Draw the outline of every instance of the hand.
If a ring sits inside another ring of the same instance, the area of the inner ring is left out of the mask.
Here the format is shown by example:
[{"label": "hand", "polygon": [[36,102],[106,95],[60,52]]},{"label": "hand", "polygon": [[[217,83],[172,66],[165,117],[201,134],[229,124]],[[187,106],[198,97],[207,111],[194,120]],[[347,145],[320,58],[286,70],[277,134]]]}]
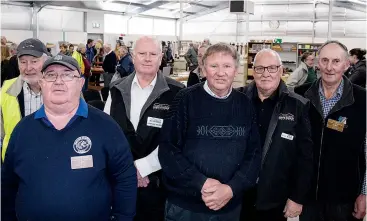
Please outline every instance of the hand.
[{"label": "hand", "polygon": [[212,194],[213,193],[209,193],[211,192],[206,193],[205,190],[219,184],[222,184],[219,181],[211,178],[208,178],[204,184],[201,191],[202,195],[208,196]]},{"label": "hand", "polygon": [[233,197],[233,193],[231,187],[225,184],[218,184],[216,185],[206,189],[204,189],[204,193],[210,193],[210,195],[208,196],[203,195],[202,198],[206,205],[209,209],[217,211],[218,210],[225,206]]},{"label": "hand", "polygon": [[148,177],[147,176],[143,178],[140,174],[140,173],[137,169],[138,188],[139,187],[147,187],[149,183],[150,182]]},{"label": "hand", "polygon": [[357,219],[363,219],[365,217],[366,213],[366,195],[360,194],[362,195],[359,195],[355,202],[353,216]]},{"label": "hand", "polygon": [[289,199],[288,199],[285,207],[283,212],[285,213],[284,217],[289,218],[293,218],[299,216],[301,214],[303,206],[300,204],[296,203],[293,201]]}]

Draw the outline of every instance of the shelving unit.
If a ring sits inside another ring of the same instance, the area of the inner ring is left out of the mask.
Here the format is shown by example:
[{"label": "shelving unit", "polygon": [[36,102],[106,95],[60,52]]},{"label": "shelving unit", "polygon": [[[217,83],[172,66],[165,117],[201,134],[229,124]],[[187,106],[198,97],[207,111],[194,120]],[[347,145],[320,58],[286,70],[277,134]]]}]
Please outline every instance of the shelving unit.
[{"label": "shelving unit", "polygon": [[301,61],[301,57],[304,52],[313,52],[315,56],[317,56],[317,52],[319,48],[322,44],[314,43],[298,43],[297,46],[297,57],[298,57],[297,61],[297,65],[298,67]]},{"label": "shelving unit", "polygon": [[245,83],[247,84],[251,81],[253,80],[253,61],[257,53],[261,50],[265,48],[271,49],[273,44],[274,43],[266,41],[260,42],[254,42],[250,41],[249,43],[248,41],[247,54],[247,74],[245,77]]},{"label": "shelving unit", "polygon": [[282,43],[273,43],[272,49],[275,51],[277,51],[280,56],[282,60],[283,65],[285,70],[285,74],[289,74],[293,72],[297,67],[297,42],[286,42]]}]

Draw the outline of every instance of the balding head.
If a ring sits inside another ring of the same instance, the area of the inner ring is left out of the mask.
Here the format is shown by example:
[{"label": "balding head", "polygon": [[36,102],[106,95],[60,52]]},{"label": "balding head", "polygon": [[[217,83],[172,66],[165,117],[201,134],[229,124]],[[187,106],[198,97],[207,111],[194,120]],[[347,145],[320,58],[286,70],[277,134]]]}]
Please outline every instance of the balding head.
[{"label": "balding head", "polygon": [[136,72],[137,75],[143,75],[152,77],[157,74],[162,58],[162,48],[161,43],[154,38],[146,36],[139,38],[136,42],[136,44],[134,50],[133,59],[134,65]]},{"label": "balding head", "polygon": [[253,76],[257,87],[260,99],[264,99],[271,96],[277,89],[279,85],[281,80],[281,76],[283,71],[281,59],[278,53],[270,49],[264,49],[257,53],[254,59],[254,64],[253,66],[254,72]]},{"label": "balding head", "polygon": [[161,44],[156,38],[147,36],[144,36],[140,38],[136,41],[135,48],[136,48],[142,44],[153,44],[157,46],[157,49],[159,53],[162,53],[162,46]]}]

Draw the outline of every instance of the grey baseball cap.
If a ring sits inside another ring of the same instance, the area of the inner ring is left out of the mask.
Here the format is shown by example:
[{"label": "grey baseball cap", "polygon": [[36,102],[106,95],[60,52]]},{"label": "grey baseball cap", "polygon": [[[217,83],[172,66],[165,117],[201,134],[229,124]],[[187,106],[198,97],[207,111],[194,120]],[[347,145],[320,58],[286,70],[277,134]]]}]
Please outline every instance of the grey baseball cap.
[{"label": "grey baseball cap", "polygon": [[20,57],[24,55],[30,55],[38,58],[42,56],[44,54],[49,54],[45,45],[39,39],[33,38],[29,38],[31,39],[27,39],[21,42],[18,47],[17,50],[18,51],[17,56]]},{"label": "grey baseball cap", "polygon": [[44,64],[43,63],[42,72],[44,72],[48,66],[55,64],[59,64],[64,66],[70,69],[71,70],[77,70],[81,75],[81,71],[78,63],[77,60],[70,56],[65,55],[61,54],[59,54],[46,60]]}]

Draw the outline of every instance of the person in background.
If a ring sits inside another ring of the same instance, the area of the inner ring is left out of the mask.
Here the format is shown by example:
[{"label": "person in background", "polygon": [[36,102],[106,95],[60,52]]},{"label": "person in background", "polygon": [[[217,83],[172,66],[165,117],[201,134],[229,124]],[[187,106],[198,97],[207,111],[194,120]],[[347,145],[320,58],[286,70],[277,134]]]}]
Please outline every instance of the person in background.
[{"label": "person in background", "polygon": [[184,57],[185,57],[185,61],[186,60],[189,67],[190,72],[191,71],[197,68],[198,64],[197,53],[196,49],[195,51],[194,43],[190,43],[189,46],[190,46],[187,52]]},{"label": "person in background", "polygon": [[120,49],[120,48],[122,45],[121,41],[119,39],[116,43],[115,50],[114,51],[117,57],[118,62],[121,58]]},{"label": "person in background", "polygon": [[103,75],[104,83],[104,87],[110,87],[110,83],[114,74],[115,74],[117,62],[117,57],[115,53],[111,48],[111,45],[109,44],[104,44],[104,46],[105,58],[103,62],[102,67],[105,73]]},{"label": "person in background", "polygon": [[316,72],[314,67],[314,63],[315,57],[313,52],[306,52],[302,54],[301,59],[301,63],[299,67],[293,72],[291,74],[288,78],[286,83],[288,88],[293,91],[295,87],[300,86],[304,84],[312,83],[316,81],[318,77],[317,78]]},{"label": "person in background", "polygon": [[88,60],[90,63],[91,64],[92,64],[94,56],[95,56],[94,51],[94,41],[93,39],[89,39],[87,40],[86,49],[86,56]]},{"label": "person in background", "polygon": [[366,60],[365,56],[366,54],[366,50],[359,48],[354,48],[349,51],[349,59],[351,66],[352,64],[351,75],[348,77],[351,82],[364,88],[366,88]]},{"label": "person in background", "polygon": [[18,63],[17,53],[17,49],[18,45],[14,43],[12,43],[9,47],[9,56],[5,61],[4,59],[4,64],[2,64],[1,69],[1,85],[2,85],[4,81],[18,77],[20,75]]},{"label": "person in background", "polygon": [[206,50],[209,46],[205,44],[204,44],[200,46],[198,50],[198,67],[194,70],[190,72],[187,83],[187,87],[189,87],[201,82],[205,82],[206,80],[203,70],[204,66],[202,58],[205,53]]},{"label": "person in background", "polygon": [[75,45],[71,44],[70,43],[67,55],[70,56],[72,56],[74,52],[74,46]]},{"label": "person in background", "polygon": [[314,174],[306,202],[303,207],[303,211],[300,217],[300,221],[319,221],[326,220],[345,221],[362,220],[366,213],[366,178],[366,159],[365,151],[366,125],[366,90],[352,83],[343,73],[349,68],[348,51],[346,46],[337,41],[327,41],[318,49],[318,65],[322,76],[315,84],[308,84],[309,87],[296,88],[295,92],[310,100],[311,106],[309,113],[312,131],[312,139],[314,143]]},{"label": "person in background", "polygon": [[134,66],[131,55],[128,52],[128,50],[126,46],[122,46],[119,48],[119,52],[121,56],[121,58],[118,64],[116,69],[118,73],[119,73],[121,78],[125,77],[129,75],[135,71]]},{"label": "person in background", "polygon": [[166,194],[162,184],[161,173],[161,167],[157,156],[158,150],[160,131],[174,97],[184,86],[180,83],[168,77],[163,76],[158,70],[162,54],[162,50],[159,42],[152,38],[144,36],[138,39],[135,46],[133,60],[135,67],[135,72],[126,77],[115,82],[112,86],[110,96],[108,97],[104,111],[112,116],[121,127],[127,137],[132,151],[138,178],[138,188],[137,211],[134,221],[164,221],[164,205],[166,198]]},{"label": "person in background", "polygon": [[1,85],[2,85],[4,80],[8,79],[7,72],[6,70],[9,63],[9,59],[8,59],[10,55],[9,51],[9,47],[5,45],[1,45],[1,58],[0,56],[1,62]]},{"label": "person in background", "polygon": [[103,47],[99,49],[97,54],[96,55],[93,60],[93,66],[96,67],[101,67],[103,63],[104,57],[104,49]]},{"label": "person in background", "polygon": [[59,54],[67,55],[67,51],[68,53],[67,49],[67,45],[64,43],[60,45],[60,50]]},{"label": "person in background", "polygon": [[203,41],[202,45],[206,45],[208,48],[211,44],[210,43],[210,40],[207,38],[206,37]]},{"label": "person in background", "polygon": [[83,76],[85,80],[84,82],[84,86],[83,87],[82,92],[86,92],[84,91],[88,90],[89,78],[91,75],[91,68],[92,64],[89,62],[88,58],[87,58],[85,53],[82,53],[82,57],[84,66],[84,72]]},{"label": "person in background", "polygon": [[260,139],[256,124],[256,116],[250,100],[242,93],[231,88],[239,65],[239,55],[229,44],[219,43],[208,48],[203,57],[203,70],[207,77],[207,81],[181,91],[177,94],[170,109],[168,118],[164,121],[158,155],[163,171],[163,181],[168,191],[168,198],[166,204],[165,219],[175,221],[238,221],[240,217],[242,197],[243,192],[255,185],[261,162]]},{"label": "person in background", "polygon": [[95,46],[93,47],[94,51],[94,55],[97,55],[99,52],[102,47],[103,49],[103,43],[102,39],[98,39],[96,42]]},{"label": "person in background", "polygon": [[122,221],[132,221],[135,213],[136,201],[136,172],[127,140],[120,128],[112,118],[95,108],[90,107],[80,96],[84,81],[78,63],[74,58],[64,55],[57,55],[44,63],[42,70],[43,74],[39,82],[43,95],[44,104],[38,111],[22,120],[15,129],[11,138],[2,169],[1,184],[1,221],[8,221],[18,220],[87,221],[107,221],[111,220]]},{"label": "person in background", "polygon": [[80,43],[77,48],[74,52],[72,56],[75,60],[77,60],[79,67],[81,71],[81,74],[84,75],[85,71],[85,67],[83,59],[83,55],[85,55],[86,51],[86,46],[82,43]]},{"label": "person in background", "polygon": [[277,52],[269,49],[264,49],[257,53],[254,59],[254,82],[245,87],[238,89],[247,95],[254,105],[257,117],[257,123],[260,133],[262,152],[262,165],[257,185],[253,188],[245,192],[243,199],[241,221],[285,221],[289,218],[293,218],[299,216],[302,211],[302,206],[308,193],[311,180],[313,173],[313,144],[311,138],[311,130],[308,112],[310,103],[302,97],[288,90],[285,84],[281,79],[283,68],[280,56]]},{"label": "person in background", "polygon": [[4,159],[8,144],[13,130],[20,120],[38,110],[41,106],[43,101],[42,100],[41,88],[38,82],[42,75],[41,70],[44,63],[48,57],[47,54],[47,48],[40,40],[33,38],[24,40],[20,43],[17,49],[18,53],[18,61],[20,76],[9,80],[5,80],[1,89],[1,129],[2,151],[2,161]]},{"label": "person in background", "polygon": [[7,43],[7,40],[5,36],[1,36],[1,43],[0,41],[1,45],[2,47],[4,44],[4,47]]},{"label": "person in background", "polygon": [[159,69],[161,71],[163,71],[163,68],[166,67],[167,67],[168,63],[168,58],[166,53],[168,49],[168,47],[167,46],[163,46],[163,43],[162,46],[162,58],[161,63]]}]

